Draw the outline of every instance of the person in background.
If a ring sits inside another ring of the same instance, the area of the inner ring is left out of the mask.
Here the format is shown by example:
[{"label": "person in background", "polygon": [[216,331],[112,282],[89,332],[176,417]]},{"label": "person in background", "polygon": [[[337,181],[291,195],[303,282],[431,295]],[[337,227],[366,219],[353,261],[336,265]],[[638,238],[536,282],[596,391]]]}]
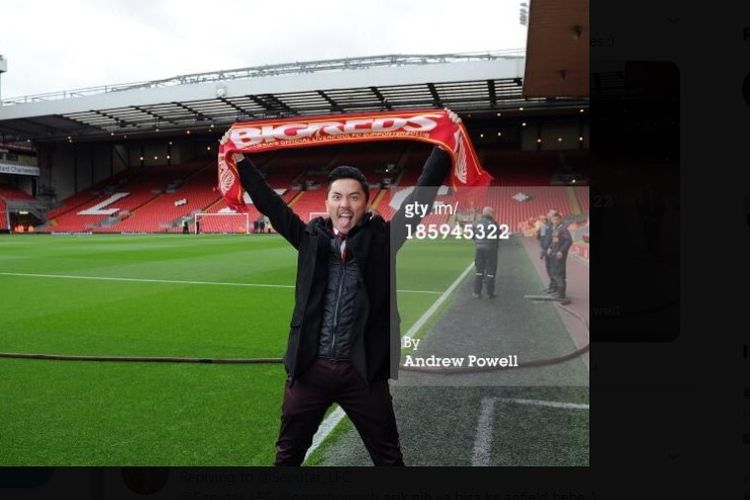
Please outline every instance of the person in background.
[{"label": "person in background", "polygon": [[482,209],[482,215],[473,225],[473,236],[475,247],[475,277],[473,293],[473,297],[477,298],[481,298],[483,285],[484,285],[488,298],[495,298],[495,277],[497,265],[497,258],[499,243],[499,228],[497,222],[494,217],[494,208],[487,206]]},{"label": "person in background", "polygon": [[551,219],[553,214],[559,212],[554,207],[546,213],[539,231],[538,236],[540,243],[540,259],[545,259],[545,267],[549,280],[549,284],[543,291],[550,294],[555,292],[554,284],[552,278],[551,266],[552,262],[550,259],[547,259],[547,251],[549,247],[551,238],[552,223]]},{"label": "person in background", "polygon": [[566,295],[566,265],[568,252],[572,244],[572,238],[566,224],[562,223],[562,218],[560,213],[556,211],[552,214],[551,221],[552,223],[546,259],[550,262],[550,269],[554,291],[550,294],[554,300],[561,302],[568,302]]}]

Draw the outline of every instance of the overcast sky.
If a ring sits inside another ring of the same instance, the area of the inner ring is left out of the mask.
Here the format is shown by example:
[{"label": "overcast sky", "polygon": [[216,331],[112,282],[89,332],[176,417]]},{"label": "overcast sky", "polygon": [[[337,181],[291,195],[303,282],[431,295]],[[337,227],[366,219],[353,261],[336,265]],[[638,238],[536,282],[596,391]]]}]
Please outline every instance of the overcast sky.
[{"label": "overcast sky", "polygon": [[265,64],[398,53],[427,54],[487,51],[526,47],[526,30],[518,21],[520,0],[363,0],[357,1],[241,0],[3,0],[0,10],[0,54],[7,60],[8,70],[0,79],[0,95],[5,98],[55,91],[166,78],[184,74],[234,69]]}]

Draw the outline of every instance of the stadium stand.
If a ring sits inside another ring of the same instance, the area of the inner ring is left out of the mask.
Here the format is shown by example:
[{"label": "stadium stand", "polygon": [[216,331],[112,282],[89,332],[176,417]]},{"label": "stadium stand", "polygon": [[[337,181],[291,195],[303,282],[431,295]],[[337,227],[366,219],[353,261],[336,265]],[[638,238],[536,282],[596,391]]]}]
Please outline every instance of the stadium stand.
[{"label": "stadium stand", "polygon": [[405,189],[416,184],[419,175],[426,159],[431,149],[420,144],[407,144],[396,163],[396,169],[397,173],[390,187],[384,190],[379,199],[377,196],[373,198],[374,201],[373,206],[386,220],[390,220],[393,216],[395,209],[390,203],[400,190]]},{"label": "stadium stand", "polygon": [[[80,232],[85,231],[108,232],[121,232],[113,227],[147,203],[155,199],[172,186],[188,177],[202,166],[206,167],[205,163],[192,162],[179,166],[163,165],[159,166],[131,168],[101,183],[103,188],[99,190],[93,188],[72,197],[77,199],[73,201],[65,200],[61,206],[55,210],[62,213],[53,219],[48,213],[49,224],[48,229],[54,232]],[[117,193],[128,193],[112,205],[119,210],[111,216],[98,214],[88,215],[83,212],[112,197]],[[64,212],[60,211],[61,207],[65,207]],[[80,203],[83,199],[89,199]]]},{"label": "stadium stand", "polygon": [[[20,189],[11,185],[2,183],[0,186],[0,231],[4,231],[20,232],[22,227],[24,232],[27,231],[34,232],[38,213],[35,209],[36,198]],[[33,220],[23,217],[20,219],[14,218],[15,213],[33,210],[34,216]]]},{"label": "stadium stand", "polygon": [[580,206],[583,213],[589,213],[590,206],[589,203],[589,190],[588,186],[577,186],[573,188],[577,198]]},{"label": "stadium stand", "polygon": [[589,257],[589,236],[590,228],[588,219],[569,224],[568,228],[573,238],[573,244],[570,252],[577,256],[588,263]]},{"label": "stadium stand", "polygon": [[0,184],[0,230],[6,230],[10,229],[7,210],[6,200],[11,201],[21,200],[34,201],[33,197],[25,192],[7,184]]},{"label": "stadium stand", "polygon": [[216,170],[213,164],[204,164],[201,169],[185,179],[184,183],[172,193],[165,193],[155,198],[135,211],[123,221],[112,226],[107,229],[117,232],[150,232],[181,231],[181,221],[184,216],[206,208],[218,199],[221,195],[211,187],[216,178]]},{"label": "stadium stand", "polygon": [[61,201],[60,205],[47,212],[46,216],[49,221],[53,220],[98,198],[102,192],[115,190],[121,179],[126,179],[130,172],[130,168],[103,180]]},{"label": "stadium stand", "polygon": [[[561,211],[564,216],[572,213],[566,193],[560,187],[550,186],[493,186],[487,191],[486,204],[495,208],[497,221],[507,224],[511,232],[526,231],[533,227],[535,221],[546,213],[550,208],[555,208]],[[527,199],[523,200],[518,194],[526,195]]]},{"label": "stadium stand", "polygon": [[[302,159],[277,153],[273,155],[263,154],[255,155],[252,160],[266,175],[266,180],[273,189],[280,190],[285,190],[282,195],[282,199],[289,204],[301,193],[299,189],[290,188],[302,174],[304,166]],[[237,222],[231,218],[213,218],[208,226],[202,224],[202,232],[238,232]],[[232,212],[216,190],[216,196],[214,201],[201,212],[205,213],[223,213]],[[248,213],[250,225],[262,215],[252,204],[248,204]],[[215,167],[210,186],[206,185],[204,189],[215,189]],[[325,160],[317,159],[316,162]]]},{"label": "stadium stand", "polygon": [[19,189],[9,185],[5,184],[0,184],[0,199],[9,200],[27,200],[32,201],[36,199],[27,193]]},{"label": "stadium stand", "polygon": [[5,202],[4,200],[0,198],[0,230],[8,230],[9,228]]},{"label": "stadium stand", "polygon": [[301,192],[299,197],[297,199],[291,206],[294,212],[304,221],[309,221],[311,217],[310,213],[317,213],[325,211],[325,207],[326,191],[324,187],[318,189]]},{"label": "stadium stand", "polygon": [[[192,230],[194,213],[223,213],[230,212],[217,190],[215,163],[211,157],[181,165],[130,168],[63,201],[61,205],[48,213],[48,229],[55,232],[182,232],[182,221],[189,217]],[[358,166],[370,181],[371,207],[389,221],[395,211],[391,203],[400,191],[415,185],[431,146],[406,142],[356,144],[345,149],[333,147],[314,148],[301,154],[294,150],[254,155],[254,160],[272,187],[283,192],[282,197],[304,221],[325,210],[327,175],[331,168],[342,164]],[[585,157],[574,153],[570,159],[557,152],[528,152],[488,146],[481,149],[485,167],[495,178],[483,201],[477,200],[476,207],[486,204],[496,208],[499,221],[508,225],[511,232],[532,232],[538,218],[551,208],[557,208],[567,215],[585,213],[589,210],[588,188],[584,186],[557,187],[549,186],[553,175],[562,166],[581,165]],[[206,232],[239,232],[245,218],[216,217],[203,219],[202,229]],[[118,193],[130,193],[111,205],[120,210],[111,216],[80,214],[84,211]],[[430,213],[422,222],[426,224],[439,224],[456,221],[448,214]],[[250,225],[262,215],[251,203],[248,212]],[[438,196],[437,201],[450,202],[450,197]],[[380,189],[385,178],[391,179],[389,184]]]}]

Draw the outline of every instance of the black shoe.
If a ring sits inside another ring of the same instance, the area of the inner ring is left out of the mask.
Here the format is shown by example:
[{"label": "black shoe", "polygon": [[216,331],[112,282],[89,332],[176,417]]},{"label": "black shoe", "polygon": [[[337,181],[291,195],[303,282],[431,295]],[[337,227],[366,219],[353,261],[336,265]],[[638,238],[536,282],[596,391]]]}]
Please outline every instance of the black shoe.
[{"label": "black shoe", "polygon": [[543,291],[545,293],[551,293],[555,292],[555,289],[550,287],[546,287],[548,288],[544,288]]},{"label": "black shoe", "polygon": [[489,300],[490,299],[493,299],[497,296],[494,294],[490,294],[492,295],[488,295]]}]

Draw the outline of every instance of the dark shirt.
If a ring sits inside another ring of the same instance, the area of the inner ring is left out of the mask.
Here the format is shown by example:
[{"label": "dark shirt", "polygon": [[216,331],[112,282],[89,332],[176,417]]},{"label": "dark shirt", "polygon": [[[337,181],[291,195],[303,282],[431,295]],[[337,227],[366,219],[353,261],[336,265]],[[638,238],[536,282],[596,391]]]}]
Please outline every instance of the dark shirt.
[{"label": "dark shirt", "polygon": [[499,245],[499,229],[496,220],[490,216],[483,216],[475,222],[473,226],[474,236],[474,242],[477,250],[497,250]]},{"label": "dark shirt", "polygon": [[551,228],[549,236],[549,250],[551,254],[556,254],[557,252],[561,252],[566,255],[572,243],[572,238],[566,225],[562,223]]},{"label": "dark shirt", "polygon": [[328,278],[323,307],[323,318],[318,349],[318,356],[333,359],[351,359],[351,351],[353,343],[359,339],[367,319],[368,309],[368,303],[366,290],[363,285],[358,263],[354,256],[349,255],[346,262],[342,261],[340,238],[333,236],[331,240],[329,256]]}]

